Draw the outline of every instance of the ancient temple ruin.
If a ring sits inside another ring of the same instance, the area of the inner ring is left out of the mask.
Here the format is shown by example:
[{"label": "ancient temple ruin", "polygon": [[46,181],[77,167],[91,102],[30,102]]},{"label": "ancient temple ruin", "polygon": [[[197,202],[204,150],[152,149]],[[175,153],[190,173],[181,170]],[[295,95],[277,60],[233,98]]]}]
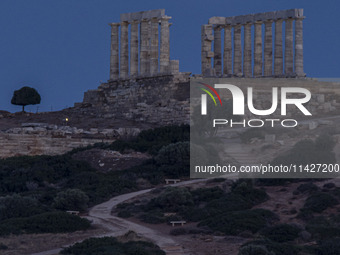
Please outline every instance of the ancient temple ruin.
[{"label": "ancient temple ruin", "polygon": [[[125,79],[141,76],[141,77],[154,76],[161,74],[165,74],[178,73],[179,67],[179,60],[170,60],[170,40],[169,29],[170,25],[169,21],[171,17],[165,15],[165,9],[159,9],[132,13],[120,14],[120,23],[111,23],[111,46],[110,69],[110,80]],[[159,29],[160,31],[160,48],[159,45]],[[130,27],[130,36],[129,33],[129,25]]]},{"label": "ancient temple ruin", "polygon": [[[128,119],[138,122],[156,123],[158,125],[189,123],[190,103],[190,88],[191,72],[179,72],[179,60],[170,60],[170,17],[165,15],[164,9],[139,12],[121,14],[119,23],[111,23],[111,34],[110,79],[96,89],[85,92],[83,102],[76,105],[76,111],[88,115],[102,116],[104,118]],[[303,43],[302,32],[303,9],[298,9],[286,10],[231,17],[213,17],[209,19],[208,24],[202,26],[202,74],[193,76],[198,78],[215,77],[229,77],[231,83],[241,86],[260,86],[270,83],[275,78],[275,84],[298,83],[308,83],[308,79],[285,79],[289,77],[300,78],[305,77],[303,69]]]},{"label": "ancient temple ruin", "polygon": [[[306,77],[303,68],[303,9],[292,9],[230,17],[214,17],[210,18],[208,24],[201,27],[201,37],[202,45],[201,56],[202,76],[230,77]],[[222,30],[224,30],[224,44],[222,53]],[[284,39],[283,36],[283,24],[285,28]],[[261,39],[264,31],[264,41]],[[273,30],[274,32],[274,44],[273,41]],[[252,27],[254,32],[252,37]]]}]

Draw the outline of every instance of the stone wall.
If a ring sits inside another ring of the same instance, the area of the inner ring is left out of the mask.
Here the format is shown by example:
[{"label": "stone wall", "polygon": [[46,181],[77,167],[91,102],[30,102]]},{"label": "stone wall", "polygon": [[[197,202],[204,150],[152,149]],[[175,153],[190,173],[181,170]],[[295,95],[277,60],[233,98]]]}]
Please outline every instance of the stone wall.
[{"label": "stone wall", "polygon": [[117,138],[130,136],[138,134],[140,130],[136,128],[101,129],[93,128],[86,130],[78,128],[66,126],[59,126],[42,123],[23,123],[21,127],[12,128],[5,131],[0,131],[0,158],[4,158],[14,156],[20,156],[27,155],[31,156],[38,155],[59,155],[80,147],[84,147],[98,143],[113,143]]},{"label": "stone wall", "polygon": [[83,102],[75,104],[74,110],[84,114],[94,114],[106,118],[128,119],[138,122],[142,122],[155,123],[159,125],[163,125],[189,123],[189,113],[190,109],[189,102],[189,73],[181,73],[170,75],[162,75],[150,77],[111,81],[101,84],[98,89],[85,92]]}]

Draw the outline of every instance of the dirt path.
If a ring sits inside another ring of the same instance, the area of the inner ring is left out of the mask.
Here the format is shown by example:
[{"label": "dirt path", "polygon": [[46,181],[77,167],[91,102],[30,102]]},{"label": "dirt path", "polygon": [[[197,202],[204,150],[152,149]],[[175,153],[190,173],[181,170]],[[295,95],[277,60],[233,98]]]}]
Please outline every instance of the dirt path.
[{"label": "dirt path", "polygon": [[[98,205],[90,209],[89,214],[90,215],[85,217],[90,220],[94,224],[99,225],[100,227],[109,231],[109,233],[104,236],[118,236],[123,235],[130,230],[134,231],[138,235],[148,239],[152,241],[156,244],[169,255],[190,255],[190,252],[186,250],[172,238],[162,233],[150,228],[140,225],[112,215],[111,214],[112,209],[119,204],[137,196],[142,195],[151,191],[153,189],[147,189],[114,197],[108,201]],[[200,182],[206,181],[206,179],[193,179],[195,180],[184,181],[179,183],[165,186],[183,186],[195,183]],[[38,253],[30,254],[33,255],[56,255],[63,249],[55,249]],[[92,236],[95,237],[101,237],[105,235],[100,236]],[[68,245],[71,246],[72,244]]]}]

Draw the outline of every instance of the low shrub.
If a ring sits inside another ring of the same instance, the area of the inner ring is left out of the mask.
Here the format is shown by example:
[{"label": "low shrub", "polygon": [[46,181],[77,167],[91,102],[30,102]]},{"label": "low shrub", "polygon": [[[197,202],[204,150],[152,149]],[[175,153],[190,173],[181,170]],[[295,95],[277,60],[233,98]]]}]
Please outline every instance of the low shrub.
[{"label": "low shrub", "polygon": [[233,194],[237,194],[241,195],[244,199],[250,202],[254,205],[261,203],[267,200],[268,196],[264,190],[254,188],[251,180],[246,181],[240,180],[233,185],[232,192]]},{"label": "low shrub", "polygon": [[177,212],[183,207],[189,206],[193,205],[193,199],[191,194],[189,190],[186,188],[169,187],[163,191],[158,197],[150,201],[149,206],[152,208],[158,208],[162,209],[163,212]]},{"label": "low shrub", "polygon": [[295,226],[287,224],[281,224],[275,226],[269,227],[263,230],[262,233],[264,236],[271,240],[279,243],[292,241],[296,239],[298,237],[300,230]]},{"label": "low shrub", "polygon": [[92,254],[109,255],[115,254],[124,255],[165,255],[166,253],[160,249],[157,245],[149,242],[139,241],[132,241],[124,243],[118,242],[116,238],[112,237],[105,237],[101,238],[91,238],[67,248],[63,249],[59,254],[70,255],[94,255]]},{"label": "low shrub", "polygon": [[271,252],[269,252],[265,246],[259,245],[254,245],[250,244],[245,246],[244,246],[240,248],[238,255],[275,255],[275,253]]},{"label": "low shrub", "polygon": [[4,245],[6,244],[0,243],[0,250],[7,250],[8,248],[8,246]]},{"label": "low shrub", "polygon": [[318,239],[319,240],[332,239],[330,238],[340,237],[340,225],[338,220],[336,216],[329,219],[321,216],[319,217],[314,218],[308,222],[306,226],[306,230],[312,234],[314,238]]},{"label": "low shrub", "polygon": [[129,218],[133,216],[130,211],[126,210],[122,210],[118,212],[117,216],[123,218]]},{"label": "low shrub", "polygon": [[253,233],[255,233],[269,225],[273,221],[278,217],[270,211],[263,209],[255,209],[253,210],[235,211],[222,214],[217,217],[212,217],[207,219],[200,222],[198,226],[207,226],[212,230],[221,232],[228,235],[237,235],[244,231],[250,231]]},{"label": "low shrub", "polygon": [[331,195],[326,193],[319,192],[314,194],[313,194],[309,197],[307,199],[302,210],[306,209],[311,211],[314,212],[319,213],[330,207],[332,207],[338,204],[338,200]]},{"label": "low shrub", "polygon": [[10,234],[21,234],[25,233],[29,234],[42,233],[56,233],[73,232],[79,230],[87,230],[90,226],[90,222],[86,219],[80,218],[80,217],[63,212],[50,212],[29,217],[25,218],[16,218],[5,220],[0,223],[0,235],[6,236]]},{"label": "low shrub", "polygon": [[28,217],[37,214],[42,213],[47,211],[47,207],[46,209],[37,199],[30,197],[24,197],[16,194],[0,198],[0,221],[12,218],[24,217]]},{"label": "low shrub", "polygon": [[314,192],[318,190],[318,186],[317,186],[311,182],[306,183],[301,184],[297,187],[297,191],[300,193],[310,193]]},{"label": "low shrub", "polygon": [[176,236],[180,235],[184,235],[187,234],[187,230],[184,228],[174,228],[176,229],[172,229],[170,232],[170,234]]},{"label": "low shrub", "polygon": [[174,178],[178,178],[182,176],[189,176],[190,160],[190,149],[189,142],[179,142],[177,143],[173,143],[168,145],[161,148],[155,158],[155,160],[161,171],[167,176]]},{"label": "low shrub", "polygon": [[255,240],[242,245],[241,249],[244,247],[251,245],[262,246],[266,247],[266,248],[270,253],[268,254],[279,255],[299,255],[303,248],[295,245],[284,243],[279,243],[268,240]]},{"label": "low shrub", "polygon": [[69,210],[84,211],[87,209],[87,205],[89,201],[89,197],[82,191],[78,189],[68,189],[66,190],[58,193],[54,201],[55,202],[55,206],[57,209],[64,210]]},{"label": "low shrub", "polygon": [[164,216],[160,214],[155,214],[155,213],[151,211],[151,212],[141,214],[139,217],[140,220],[146,223],[155,224],[157,224],[164,223],[166,220]]},{"label": "low shrub", "polygon": [[317,250],[319,252],[316,254],[321,255],[338,255],[340,250],[340,238],[331,238],[333,239],[328,239],[321,242]]}]

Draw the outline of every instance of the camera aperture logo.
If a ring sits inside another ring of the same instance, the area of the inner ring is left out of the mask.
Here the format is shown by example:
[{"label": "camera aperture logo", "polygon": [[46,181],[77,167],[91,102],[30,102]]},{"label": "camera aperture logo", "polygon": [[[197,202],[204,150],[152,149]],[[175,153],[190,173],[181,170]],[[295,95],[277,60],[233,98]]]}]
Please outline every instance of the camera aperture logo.
[{"label": "camera aperture logo", "polygon": [[[218,105],[213,94],[216,96],[220,103],[221,107],[228,107],[223,105],[221,98],[216,89],[226,89],[231,93],[232,99],[232,115],[238,117],[245,116],[245,106],[246,104],[250,113],[257,116],[262,116],[259,118],[252,118],[240,120],[217,118],[213,118],[212,123],[213,127],[223,126],[236,127],[261,127],[266,126],[275,127],[277,124],[287,128],[292,127],[296,127],[299,122],[295,119],[288,119],[268,118],[277,110],[279,103],[279,95],[280,97],[280,116],[287,116],[287,105],[294,105],[303,115],[308,116],[312,115],[304,105],[310,101],[311,97],[311,93],[308,89],[299,87],[272,87],[272,94],[271,107],[268,109],[255,109],[254,104],[253,87],[247,87],[247,105],[245,102],[245,96],[242,90],[238,86],[230,84],[215,84],[214,87],[204,83],[200,83],[208,89],[203,88],[199,88],[207,94],[201,94],[201,115],[208,115],[207,96],[208,94],[216,106]],[[300,95],[300,98],[289,98],[288,95]],[[214,111],[214,109],[209,109],[209,111]]]}]

